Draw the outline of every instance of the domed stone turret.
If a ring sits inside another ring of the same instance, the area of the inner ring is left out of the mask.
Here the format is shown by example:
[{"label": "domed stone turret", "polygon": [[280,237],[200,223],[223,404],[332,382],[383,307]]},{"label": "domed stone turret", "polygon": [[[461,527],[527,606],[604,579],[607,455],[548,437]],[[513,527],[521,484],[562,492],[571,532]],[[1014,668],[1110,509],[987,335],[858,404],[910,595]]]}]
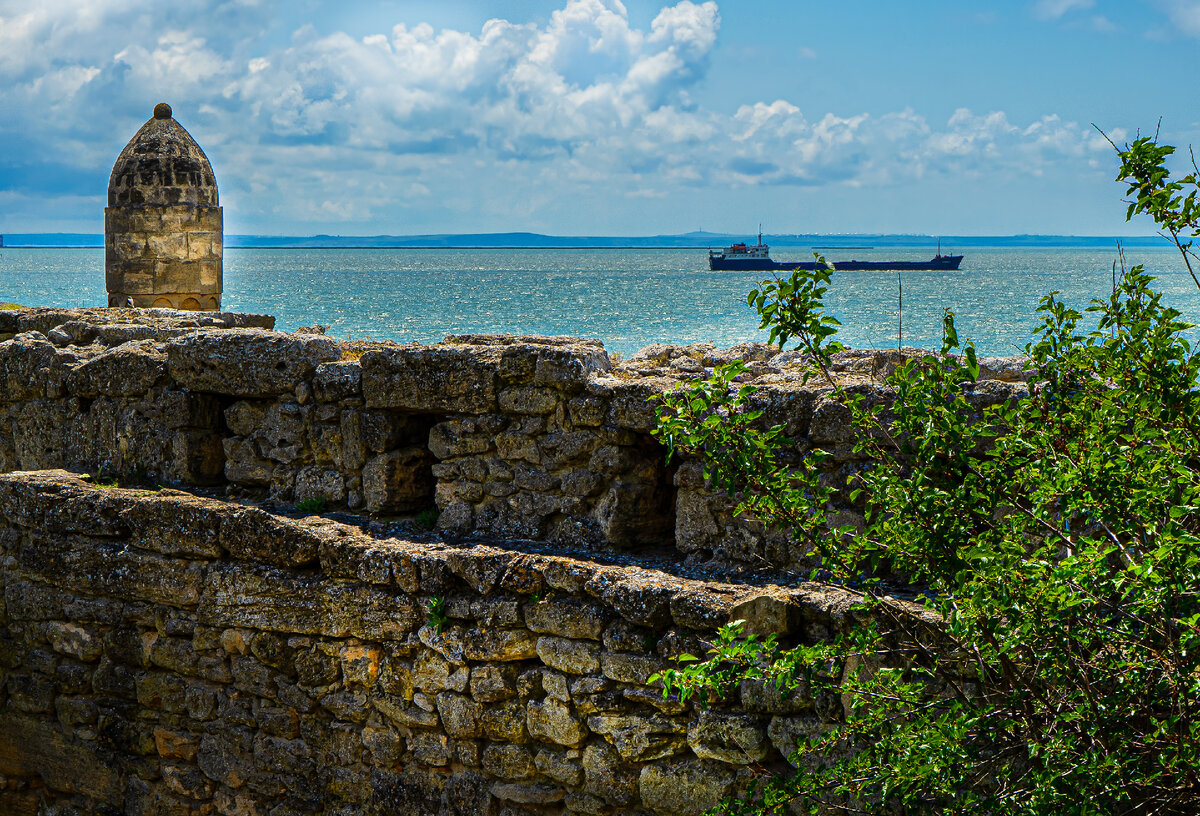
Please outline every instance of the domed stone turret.
[{"label": "domed stone turret", "polygon": [[118,156],[110,177],[105,215],[106,281],[109,306],[163,307],[198,310],[219,310],[222,287],[223,223],[214,174],[205,153],[186,130],[173,119],[170,106],[162,102],[154,108],[154,115],[133,137]]}]

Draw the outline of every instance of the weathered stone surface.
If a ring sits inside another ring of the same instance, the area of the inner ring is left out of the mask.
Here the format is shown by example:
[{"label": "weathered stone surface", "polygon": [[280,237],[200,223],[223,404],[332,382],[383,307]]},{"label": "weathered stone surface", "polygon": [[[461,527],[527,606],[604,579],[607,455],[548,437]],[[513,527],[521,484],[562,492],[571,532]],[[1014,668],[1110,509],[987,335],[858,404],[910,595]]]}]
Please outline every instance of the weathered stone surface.
[{"label": "weathered stone surface", "polygon": [[211,626],[243,625],[271,631],[339,637],[353,636],[370,639],[403,638],[416,630],[419,618],[416,607],[408,597],[373,588],[324,581],[318,576],[289,574],[269,567],[242,566],[230,564],[209,568],[198,612],[199,621]]},{"label": "weathered stone surface", "polygon": [[588,718],[588,727],[594,732],[601,735],[616,748],[623,759],[630,761],[649,761],[677,756],[688,748],[685,737],[687,725],[682,720],[670,719],[657,714],[641,715],[615,713],[594,715]]},{"label": "weathered stone surface", "polygon": [[548,697],[543,700],[530,702],[527,709],[527,725],[529,733],[534,737],[565,746],[577,746],[582,744],[587,736],[588,730],[582,718],[572,712],[568,706],[553,698]]},{"label": "weathered stone surface", "polygon": [[765,725],[761,719],[752,715],[726,713],[713,710],[700,711],[688,726],[688,743],[697,756],[703,759],[715,759],[727,764],[744,765],[761,761],[765,758],[769,745],[766,738]]},{"label": "weathered stone surface", "polygon": [[605,742],[592,742],[585,748],[582,758],[585,779],[583,790],[587,793],[615,806],[625,807],[635,804],[638,798],[638,779],[637,772],[622,760],[621,756],[612,746]]},{"label": "weathered stone surface", "polygon": [[315,563],[319,555],[322,538],[309,528],[290,520],[281,518],[254,507],[249,507],[237,511],[237,515],[221,527],[220,544],[232,557],[283,567],[301,567]]},{"label": "weathered stone surface", "polygon": [[318,365],[338,360],[342,353],[334,340],[319,335],[289,334],[253,329],[233,329],[221,331],[204,331],[172,340],[168,347],[169,372],[177,382],[192,390],[218,393],[239,397],[269,397],[294,391],[300,383],[311,378]]},{"label": "weathered stone surface", "polygon": [[641,685],[646,685],[649,677],[664,668],[663,661],[655,656],[650,656],[621,653],[604,652],[600,656],[600,662],[603,676],[619,682]]},{"label": "weathered stone surface", "polygon": [[539,602],[526,605],[524,615],[527,627],[532,631],[570,638],[599,640],[608,616],[602,608],[592,604],[554,600],[544,600]]},{"label": "weathered stone surface", "polygon": [[463,695],[450,692],[442,692],[437,695],[437,706],[442,725],[448,735],[454,738],[474,738],[481,736],[481,723],[482,705]]},{"label": "weathered stone surface", "polygon": [[598,644],[585,641],[554,637],[542,637],[537,640],[537,653],[542,662],[549,667],[572,674],[587,675],[594,674],[600,669],[600,648]]},{"label": "weathered stone surface", "polygon": [[122,803],[123,791],[119,774],[103,757],[94,744],[68,739],[53,725],[22,716],[10,714],[0,719],[0,773],[8,777],[38,778],[54,790],[69,794],[81,794],[115,807]]},{"label": "weathered stone surface", "polygon": [[198,565],[182,565],[178,562],[152,553],[140,553],[104,539],[69,536],[32,537],[12,554],[23,571],[46,582],[57,585],[68,585],[77,591],[90,592],[101,596],[124,598],[173,606],[194,606],[200,599],[202,572]]},{"label": "weathered stone surface", "polygon": [[363,493],[368,511],[375,513],[384,513],[413,511],[426,509],[432,505],[435,485],[431,467],[435,460],[429,450],[421,447],[410,447],[379,455],[366,462],[362,473]]},{"label": "weathered stone surface", "polygon": [[781,593],[761,592],[747,595],[733,603],[728,610],[729,620],[745,620],[744,630],[746,634],[754,634],[764,637],[771,634],[785,635],[799,629],[803,624],[803,608],[788,596]]},{"label": "weathered stone surface", "polygon": [[122,517],[130,527],[134,546],[172,556],[203,558],[214,558],[221,554],[219,538],[221,518],[228,513],[225,508],[213,502],[188,496],[164,496],[151,501],[138,501],[123,512]]},{"label": "weathered stone surface", "polygon": [[560,788],[542,784],[496,783],[491,786],[490,790],[493,796],[500,800],[523,804],[544,805],[562,801],[566,793]]},{"label": "weathered stone surface", "polygon": [[398,408],[410,411],[472,413],[476,414],[494,411],[496,407],[498,373],[494,357],[490,357],[469,346],[413,346],[369,351],[361,358],[363,395],[368,406],[374,408]]},{"label": "weathered stone surface", "polygon": [[480,718],[482,733],[487,739],[518,744],[528,741],[526,705],[518,702],[485,706]]},{"label": "weathered stone surface", "polygon": [[635,571],[603,571],[596,574],[587,585],[587,592],[600,598],[626,620],[634,623],[652,627],[663,626],[670,618],[670,599],[677,587],[673,582],[664,581],[660,575],[639,574]]},{"label": "weathered stone surface", "polygon": [[[100,487],[65,473],[0,474],[0,693],[0,740],[11,717],[43,722],[72,745],[101,745],[131,812],[264,815],[282,804],[300,812],[461,813],[678,813],[696,803],[667,805],[666,792],[706,768],[703,785],[734,792],[733,779],[783,769],[786,740],[827,728],[842,715],[838,698],[744,684],[722,709],[700,714],[645,682],[684,650],[703,655],[715,627],[743,617],[754,631],[782,633],[785,643],[822,641],[856,624],[853,593],[816,585],[760,586],[763,563],[794,564],[801,550],[733,517],[729,498],[708,491],[694,462],[668,472],[660,446],[635,425],[644,406],[625,405],[627,428],[616,425],[618,384],[677,383],[730,353],[750,359],[766,415],[783,421],[827,392],[793,387],[784,362],[758,348],[718,351],[709,344],[623,364],[611,379],[595,345],[479,337],[453,343],[445,360],[477,366],[495,399],[484,410],[469,387],[439,407],[365,407],[357,362],[325,361],[278,394],[194,390],[174,377],[171,361],[147,393],[70,392],[84,367],[123,345],[144,343],[151,372],[158,342],[203,328],[171,317],[140,332],[58,315],[51,341],[30,335],[7,345],[34,360],[24,396],[0,395],[0,470],[44,462],[195,483],[208,471],[240,504],[169,491]],[[410,449],[428,453],[429,497],[441,506],[440,532],[426,529],[430,519],[357,519],[341,510],[385,505],[370,499],[376,465]],[[96,809],[94,797],[41,786],[45,810]],[[834,442],[835,481],[859,466],[846,444]],[[730,560],[755,564],[733,586],[711,578]],[[320,497],[331,512],[295,519],[294,501]],[[650,529],[654,553],[611,551]],[[1013,389],[983,387],[979,400],[1003,399]],[[427,611],[435,596],[448,617],[434,622]],[[557,544],[495,539],[498,535],[541,537]],[[4,790],[26,790],[23,770]],[[198,465],[213,448],[218,467]],[[871,400],[887,395],[864,385]]]},{"label": "weathered stone surface", "polygon": [[481,769],[487,774],[505,780],[520,780],[530,778],[535,772],[534,757],[528,748],[520,745],[508,744],[490,744],[481,753]]},{"label": "weathered stone surface", "polygon": [[639,791],[643,804],[653,812],[662,816],[698,816],[732,793],[734,775],[728,768],[712,761],[692,760],[669,765],[647,765],[641,771],[639,778]]},{"label": "weathered stone surface", "polygon": [[800,745],[811,739],[822,736],[834,727],[830,724],[822,722],[814,716],[777,716],[771,718],[767,731],[768,737],[776,749],[794,766],[805,766],[811,771],[830,761],[832,757],[799,752]]},{"label": "weathered stone surface", "polygon": [[145,393],[165,378],[167,371],[167,356],[164,344],[154,340],[142,340],[124,344],[98,354],[71,371],[66,380],[67,389],[75,395],[87,398],[101,396],[126,397]]},{"label": "weathered stone surface", "polygon": [[530,659],[536,656],[537,638],[527,630],[473,630],[464,635],[463,654],[468,660],[491,661],[510,661]]},{"label": "weathered stone surface", "polygon": [[320,402],[335,402],[361,396],[361,366],[357,360],[347,361],[322,363],[316,367],[312,379],[314,396]]}]

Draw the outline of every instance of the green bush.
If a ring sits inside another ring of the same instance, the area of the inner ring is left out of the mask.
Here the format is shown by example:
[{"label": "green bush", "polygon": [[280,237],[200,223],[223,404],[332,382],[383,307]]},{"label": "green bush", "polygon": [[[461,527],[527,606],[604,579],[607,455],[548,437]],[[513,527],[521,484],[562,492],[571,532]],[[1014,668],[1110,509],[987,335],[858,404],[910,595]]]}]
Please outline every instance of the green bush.
[{"label": "green bush", "polygon": [[[720,700],[748,678],[838,695],[848,703],[844,723],[798,746],[798,755],[822,756],[720,808],[725,813],[832,812],[902,814],[1200,814],[1200,358],[1181,334],[1190,326],[1152,290],[1152,279],[1137,265],[1116,279],[1111,293],[1087,306],[1096,328],[1080,327],[1085,316],[1049,293],[1038,308],[1042,322],[1026,349],[1031,374],[1029,397],[978,411],[966,399],[979,371],[971,344],[961,345],[947,311],[942,352],[906,362],[887,380],[896,393],[888,415],[850,400],[860,442],[873,464],[855,477],[854,494],[866,509],[866,530],[857,533],[825,527],[832,489],[821,484],[819,451],[793,466],[780,457],[781,430],[756,430],[748,386],[732,387],[736,366],[674,393],[661,407],[659,434],[671,452],[699,456],[712,483],[740,497],[740,510],[810,543],[835,581],[850,582],[864,575],[905,575],[936,623],[912,614],[876,579],[865,580],[862,626],[824,645],[784,648],[774,639],[742,638],[739,623],[723,628],[707,660],[687,659],[664,675],[666,693],[707,703]],[[1172,148],[1141,138],[1119,152],[1131,202],[1128,214],[1149,213],[1177,245],[1191,271],[1191,239],[1199,233],[1194,174],[1174,182],[1164,167]],[[763,299],[751,295],[775,341],[796,335],[822,371],[832,324],[821,318],[821,281],[805,281],[802,271]]]}]

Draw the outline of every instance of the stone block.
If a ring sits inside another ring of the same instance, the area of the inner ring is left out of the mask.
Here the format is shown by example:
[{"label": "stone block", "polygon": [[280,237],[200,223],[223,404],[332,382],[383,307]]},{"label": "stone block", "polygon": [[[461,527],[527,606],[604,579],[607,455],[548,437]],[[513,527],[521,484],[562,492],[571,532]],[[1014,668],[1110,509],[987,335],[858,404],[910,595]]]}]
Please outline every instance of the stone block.
[{"label": "stone block", "polygon": [[499,411],[506,413],[536,415],[552,413],[559,404],[559,397],[557,392],[551,388],[528,386],[513,386],[505,389],[499,393]]},{"label": "stone block", "polygon": [[375,513],[413,511],[428,508],[433,502],[434,482],[431,469],[434,459],[428,450],[418,447],[411,447],[379,455],[369,460],[364,467],[362,476],[364,495],[368,510]]},{"label": "stone block", "polygon": [[768,737],[773,745],[788,762],[795,767],[803,767],[811,771],[826,765],[835,758],[825,754],[817,754],[799,751],[801,744],[824,735],[835,727],[812,716],[791,716],[779,715],[771,718],[767,731]]},{"label": "stone block", "polygon": [[329,581],[318,575],[290,573],[264,566],[235,564],[217,564],[208,569],[198,612],[198,621],[207,626],[242,626],[278,632],[339,637],[351,636],[373,641],[403,640],[418,628],[420,617],[411,597],[374,587]]},{"label": "stone block", "polygon": [[672,596],[669,603],[672,617],[678,625],[709,635],[729,620],[729,610],[737,598],[736,594],[728,589],[718,590],[704,585],[692,584],[683,587]]},{"label": "stone block", "polygon": [[626,807],[636,804],[638,799],[638,777],[636,769],[625,763],[616,749],[605,741],[589,743],[582,754],[582,764],[585,779],[583,789],[587,793],[615,806]]},{"label": "stone block", "polygon": [[678,581],[665,580],[662,574],[622,570],[606,570],[597,572],[587,584],[586,589],[589,594],[599,598],[614,609],[622,619],[635,624],[656,628],[664,627],[670,620],[670,599],[682,586]]},{"label": "stone block", "polygon": [[106,539],[90,539],[77,536],[52,536],[32,535],[12,553],[17,564],[29,575],[59,586],[69,585],[73,591],[127,600],[142,601],[176,607],[195,606],[200,598],[203,573],[198,565],[126,548],[122,543]]},{"label": "stone block", "polygon": [[521,744],[526,743],[530,737],[527,728],[527,710],[525,704],[515,702],[485,706],[480,716],[480,723],[483,736],[493,741]]},{"label": "stone block", "polygon": [[232,557],[276,566],[292,568],[311,565],[318,560],[322,539],[311,529],[294,521],[276,516],[254,507],[245,507],[225,515],[221,525],[220,544]]},{"label": "stone block", "polygon": [[757,716],[740,713],[733,713],[710,710],[703,710],[688,724],[688,743],[696,755],[703,759],[714,759],[727,764],[746,765],[762,761],[766,756],[770,744],[767,740],[764,721]]},{"label": "stone block", "polygon": [[302,468],[297,474],[294,489],[294,497],[297,502],[316,499],[320,499],[331,505],[338,505],[344,503],[346,498],[345,482],[343,476],[340,472],[317,466]]},{"label": "stone block", "polygon": [[472,629],[465,634],[463,642],[463,654],[468,660],[477,661],[502,662],[532,659],[537,655],[536,644],[538,638],[526,629],[496,629],[490,630]]},{"label": "stone block", "polygon": [[312,380],[314,396],[320,402],[337,402],[343,400],[361,397],[361,366],[357,360],[322,363],[316,367]]},{"label": "stone block", "polygon": [[608,423],[613,427],[647,433],[657,426],[657,397],[662,393],[677,387],[676,381],[666,378],[648,378],[636,380],[626,380],[606,379],[589,386],[589,394],[604,399],[609,405]]},{"label": "stone block", "polygon": [[643,805],[658,816],[699,816],[714,807],[733,792],[734,774],[731,769],[716,762],[700,760],[692,760],[671,764],[651,764],[643,767],[639,776],[639,791]]},{"label": "stone block", "polygon": [[310,378],[320,364],[339,360],[341,352],[335,340],[317,335],[287,334],[256,329],[229,329],[218,331],[203,331],[173,339],[168,346],[168,365],[172,377],[183,386],[192,390],[238,397],[269,397],[294,392],[297,386]]},{"label": "stone block", "polygon": [[120,773],[94,742],[71,739],[53,724],[32,719],[18,713],[0,718],[0,774],[13,779],[40,779],[48,789],[72,795],[81,795],[114,808],[123,806],[124,790]]},{"label": "stone block", "polygon": [[687,750],[686,734],[687,726],[682,720],[669,718],[656,714],[638,714],[608,713],[590,716],[587,721],[588,726],[593,732],[601,735],[613,746],[624,760],[634,762],[650,761],[677,756]]},{"label": "stone block", "polygon": [[401,409],[406,411],[477,414],[493,412],[497,405],[498,370],[496,357],[469,346],[438,345],[434,346],[411,346],[367,351],[361,358],[363,395],[368,407]]},{"label": "stone block", "polygon": [[487,664],[471,667],[470,672],[469,688],[472,696],[475,700],[486,703],[495,702],[510,699],[516,695],[516,668],[511,664]]},{"label": "stone block", "polygon": [[764,637],[774,633],[780,636],[801,630],[804,620],[804,609],[786,594],[775,592],[763,591],[749,594],[731,605],[728,612],[729,620],[745,620],[744,633]]},{"label": "stone block", "polygon": [[599,641],[609,617],[607,611],[597,605],[572,599],[548,599],[524,606],[524,619],[529,630],[542,634]]},{"label": "stone block", "polygon": [[572,674],[582,675],[595,674],[600,668],[600,646],[593,642],[556,637],[540,637],[537,642],[537,652],[543,663],[548,667]]},{"label": "stone block", "polygon": [[476,430],[464,421],[450,420],[434,425],[430,431],[428,441],[430,451],[440,460],[486,453],[493,447],[494,440],[490,434]]},{"label": "stone block", "polygon": [[512,744],[489,744],[481,753],[481,769],[490,776],[510,781],[527,779],[535,774],[534,755],[524,746]]},{"label": "stone block", "polygon": [[143,340],[124,344],[100,353],[74,369],[67,375],[66,384],[68,391],[75,395],[87,398],[102,396],[126,397],[145,394],[164,379],[167,373],[167,356],[164,344],[154,340]]},{"label": "stone block", "polygon": [[438,712],[440,716],[443,729],[451,738],[468,739],[481,737],[481,718],[483,706],[469,697],[451,692],[441,692],[436,697]]},{"label": "stone block", "polygon": [[150,500],[138,501],[122,513],[122,518],[129,525],[131,543],[140,548],[176,557],[203,558],[216,558],[222,553],[219,538],[222,517],[227,514],[226,508],[210,500],[185,496],[159,496]]},{"label": "stone block", "polygon": [[551,697],[547,697],[543,701],[529,701],[527,708],[527,728],[531,736],[560,745],[575,747],[583,744],[589,732],[582,717],[576,714],[565,704]]}]

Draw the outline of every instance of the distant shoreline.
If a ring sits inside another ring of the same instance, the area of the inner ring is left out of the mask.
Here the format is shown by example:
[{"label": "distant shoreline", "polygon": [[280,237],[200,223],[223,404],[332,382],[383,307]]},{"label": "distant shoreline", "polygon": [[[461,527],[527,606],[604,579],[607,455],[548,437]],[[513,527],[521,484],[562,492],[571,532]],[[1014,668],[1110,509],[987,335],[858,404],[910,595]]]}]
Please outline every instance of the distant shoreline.
[{"label": "distant shoreline", "polygon": [[[551,236],[531,233],[391,236],[288,236],[226,235],[225,250],[250,249],[290,250],[449,249],[504,249],[519,250],[542,249],[567,250],[576,249],[644,250],[649,249],[699,249],[720,247],[748,239],[743,235],[716,233],[693,233],[671,236],[587,236],[575,237]],[[1061,235],[953,236],[876,234],[770,234],[762,236],[765,242],[777,248],[833,250],[908,248],[917,249],[934,249],[940,244],[943,250],[983,247],[1067,248],[1114,248],[1118,242],[1128,247],[1169,246],[1160,236],[1083,236]],[[4,249],[103,249],[103,235],[80,233],[10,233],[3,235]]]}]

